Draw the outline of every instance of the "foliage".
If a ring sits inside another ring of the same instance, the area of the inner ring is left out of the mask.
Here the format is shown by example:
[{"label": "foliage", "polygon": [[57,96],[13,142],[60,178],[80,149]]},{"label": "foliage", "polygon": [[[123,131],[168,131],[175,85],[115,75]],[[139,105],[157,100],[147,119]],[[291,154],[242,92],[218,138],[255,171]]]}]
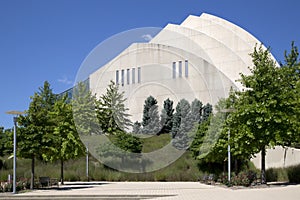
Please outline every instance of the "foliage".
[{"label": "foliage", "polygon": [[176,107],[176,111],[173,116],[172,125],[172,129],[171,131],[172,137],[173,139],[176,135],[178,133],[181,121],[181,107],[180,103],[182,102],[179,101]]},{"label": "foliage", "polygon": [[29,106],[29,108],[25,115],[19,117],[20,133],[18,136],[18,141],[19,141],[18,145],[19,155],[24,158],[30,158],[35,157],[42,158],[42,154],[45,148],[49,145],[48,141],[43,138],[47,133],[53,132],[53,126],[51,125],[49,113],[53,108],[54,104],[56,100],[56,96],[53,93],[49,83],[46,80],[42,88],[39,88],[39,92],[36,92],[33,97],[31,97],[32,100]]},{"label": "foliage", "polygon": [[173,101],[168,98],[164,102],[163,108],[161,112],[161,128],[162,126],[160,133],[170,133],[172,128],[172,122],[174,110],[173,107]]},{"label": "foliage", "polygon": [[152,96],[150,96],[145,100],[144,105],[143,113],[142,126],[144,127],[148,125],[151,119],[150,114],[150,110],[153,106],[157,105],[157,100]]},{"label": "foliage", "polygon": [[0,127],[0,156],[5,156],[3,155],[11,154],[13,151],[13,143],[12,145],[13,137],[13,130],[11,129],[4,129],[4,127]]},{"label": "foliage", "polygon": [[276,182],[281,181],[279,182],[285,181],[285,182],[287,181],[291,183],[300,183],[300,165],[295,165],[293,166],[292,166],[284,168],[270,168],[266,170],[266,177],[267,181],[274,182]]},{"label": "foliage", "polygon": [[300,182],[300,165],[295,165],[297,166],[293,166],[289,167],[286,169],[287,171],[288,178],[290,183],[295,183],[299,184]]},{"label": "foliage", "polygon": [[47,147],[46,151],[43,155],[43,158],[48,161],[52,161],[59,160],[61,161],[61,182],[63,183],[64,178],[63,177],[63,162],[70,159],[75,158],[85,153],[84,149],[84,145],[82,143],[80,139],[74,123],[71,104],[67,103],[68,97],[67,95],[63,96],[63,97],[56,101],[52,110],[49,114],[51,119],[52,124],[54,128],[53,132],[49,133],[44,136],[46,140],[50,141],[52,145]]},{"label": "foliage", "polygon": [[252,171],[244,171],[240,172],[237,176],[233,176],[231,182],[232,185],[244,186],[248,187],[249,186],[255,181],[257,177],[256,176],[256,172]]},{"label": "foliage", "polygon": [[31,189],[33,189],[34,179],[35,158],[41,159],[47,148],[51,147],[52,143],[44,137],[49,133],[53,133],[53,127],[50,121],[50,117],[49,112],[52,110],[57,97],[53,93],[49,83],[45,80],[44,86],[39,88],[39,92],[36,92],[32,98],[29,107],[25,115],[18,118],[20,127],[18,130],[21,132],[18,135],[18,155],[24,158],[29,158],[32,160],[31,183]]},{"label": "foliage", "polygon": [[205,121],[208,119],[211,114],[213,109],[211,104],[207,103],[204,107],[203,105],[202,112],[200,118],[200,122]]},{"label": "foliage", "polygon": [[248,187],[249,186],[255,181],[256,181],[257,177],[256,172],[249,170],[245,170],[247,171],[242,171],[236,175],[233,172],[231,175],[231,181],[229,184],[228,179],[228,175],[223,174],[219,177],[218,182],[219,182],[226,185],[231,186],[244,186]]},{"label": "foliage", "polygon": [[201,101],[197,99],[193,99],[195,100],[191,103],[191,117],[192,121],[197,122],[199,123],[202,116],[202,110],[206,111],[205,112],[205,114],[208,114],[206,113],[210,111],[208,109],[204,107],[204,110],[202,107],[203,105]]},{"label": "foliage", "polygon": [[125,151],[133,153],[141,153],[143,146],[142,142],[141,142],[140,138],[134,136],[130,134],[126,134],[125,132],[118,132],[120,133],[116,134],[116,137],[113,143],[118,147]]},{"label": "foliage", "polygon": [[[202,172],[198,170],[197,165],[197,161],[193,160],[190,155],[190,152],[186,152],[176,161],[167,167],[154,172],[148,173],[127,173],[108,168],[101,163],[92,156],[90,156],[89,163],[89,176],[91,181],[197,181],[198,177],[201,177]],[[65,167],[65,181],[87,181],[86,172],[86,157],[84,156],[79,157],[79,158],[66,161],[64,165]],[[60,162],[45,162],[38,160],[36,162],[36,177],[43,176],[49,176],[52,178],[59,178],[60,174]],[[30,178],[30,160],[26,159],[19,159],[18,162],[17,172],[18,176],[22,176],[25,178]],[[153,142],[164,140],[165,137],[169,142],[169,138],[166,138],[167,134],[163,134],[159,136],[153,136]],[[12,165],[11,168],[7,170],[1,171],[1,176],[7,178],[7,174],[11,173],[12,169]],[[145,148],[151,148],[152,143],[148,143],[149,147]]]},{"label": "foliage", "polygon": [[[173,121],[172,134],[173,138],[172,141],[172,145],[176,148],[180,150],[187,149],[189,146],[189,140],[188,133],[192,130],[193,126],[192,116],[191,115],[190,110],[191,112],[191,107],[188,101],[184,99],[181,99],[176,108],[176,112],[175,114],[176,118],[180,118],[179,120],[177,119],[176,120],[181,122],[179,124],[175,122],[175,124]],[[178,114],[177,111],[181,111]],[[179,106],[180,108],[177,107]]]},{"label": "foliage", "polygon": [[142,123],[143,127],[142,129],[142,133],[147,134],[159,134],[159,133],[161,129],[159,115],[157,101],[154,97],[150,96],[145,100],[145,101],[143,113],[143,118]]},{"label": "foliage", "polygon": [[95,111],[96,109],[96,96],[92,94],[88,87],[85,83],[81,82],[80,82],[73,88],[72,93],[72,104],[73,116],[77,131],[81,135],[101,134],[101,130],[96,116],[97,116]]},{"label": "foliage", "polygon": [[[195,138],[190,148],[193,153],[193,157],[199,160],[204,163],[211,165],[212,164],[221,164],[227,159],[227,155],[228,137],[227,130],[223,129],[226,116],[227,115],[220,111],[226,108],[230,105],[229,99],[220,99],[218,103],[215,107],[217,112],[215,114],[211,114],[208,118],[206,117],[202,119],[206,119],[200,123],[197,128]],[[209,105],[207,109],[211,110]]]},{"label": "foliage", "polygon": [[137,134],[141,133],[142,129],[141,131],[142,126],[141,128],[141,123],[137,121],[133,124],[133,131],[131,131],[135,134]]},{"label": "foliage", "polygon": [[269,182],[280,182],[278,181],[283,182],[288,181],[288,179],[287,168],[268,168],[266,171],[266,181]]},{"label": "foliage", "polygon": [[191,145],[190,149],[192,153],[192,156],[196,159],[201,153],[200,154],[200,149],[202,145],[204,142],[204,138],[207,133],[210,122],[208,119],[200,124],[199,125],[196,132],[195,137]]},{"label": "foliage", "polygon": [[[290,144],[296,138],[299,131],[299,122],[297,118],[299,114],[297,110],[299,107],[299,100],[296,98],[300,96],[294,89],[296,80],[299,81],[299,70],[293,68],[296,66],[289,66],[278,68],[275,62],[270,55],[269,50],[264,50],[261,45],[259,48],[255,48],[253,53],[251,54],[254,66],[250,68],[251,74],[247,76],[242,74],[241,77],[241,82],[246,89],[241,92],[236,92],[238,99],[234,105],[236,111],[231,114],[228,121],[231,132],[231,143],[236,151],[247,155],[253,155],[261,150],[262,154],[262,182],[265,183],[265,148],[269,146],[271,147],[278,144],[285,145]],[[298,60],[287,56],[287,64],[296,62],[290,60]]]},{"label": "foliage", "polygon": [[124,131],[133,125],[129,118],[130,115],[126,113],[129,110],[125,106],[124,102],[126,101],[126,98],[124,98],[124,92],[120,93],[119,92],[118,87],[112,80],[106,89],[106,93],[101,96],[97,102],[96,109],[97,117],[99,121],[101,129],[102,132],[106,134],[114,134],[119,131]]}]

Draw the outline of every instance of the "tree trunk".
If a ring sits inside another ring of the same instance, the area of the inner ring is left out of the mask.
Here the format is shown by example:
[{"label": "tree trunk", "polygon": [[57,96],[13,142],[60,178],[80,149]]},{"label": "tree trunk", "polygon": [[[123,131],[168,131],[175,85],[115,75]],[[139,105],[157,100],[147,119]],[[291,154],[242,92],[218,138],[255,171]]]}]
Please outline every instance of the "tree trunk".
[{"label": "tree trunk", "polygon": [[64,183],[64,169],[63,171],[64,162],[62,158],[61,161],[61,175],[60,179],[62,186]]},{"label": "tree trunk", "polygon": [[261,151],[261,184],[266,184],[266,177],[265,166],[265,162],[266,150],[264,146]]},{"label": "tree trunk", "polygon": [[33,190],[34,188],[34,181],[35,171],[34,173],[35,169],[35,157],[33,154],[31,161],[31,178],[30,189]]}]

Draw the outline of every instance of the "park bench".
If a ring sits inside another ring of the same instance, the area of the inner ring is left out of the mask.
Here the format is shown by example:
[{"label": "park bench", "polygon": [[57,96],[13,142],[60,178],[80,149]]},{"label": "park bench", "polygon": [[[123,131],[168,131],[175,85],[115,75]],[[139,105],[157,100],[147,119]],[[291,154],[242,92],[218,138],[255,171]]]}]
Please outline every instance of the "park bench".
[{"label": "park bench", "polygon": [[59,186],[58,181],[59,180],[55,178],[45,177],[39,177],[39,186],[42,187],[50,187],[54,185],[55,185]]}]

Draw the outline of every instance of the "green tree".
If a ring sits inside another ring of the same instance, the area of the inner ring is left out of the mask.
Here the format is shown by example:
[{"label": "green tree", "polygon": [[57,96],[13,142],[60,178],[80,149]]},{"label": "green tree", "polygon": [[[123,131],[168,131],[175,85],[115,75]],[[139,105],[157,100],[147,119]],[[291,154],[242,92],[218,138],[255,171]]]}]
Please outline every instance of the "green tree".
[{"label": "green tree", "polygon": [[112,81],[111,81],[107,88],[106,93],[101,96],[97,102],[96,110],[98,121],[99,119],[100,126],[102,131],[107,134],[114,134],[118,132],[119,131],[124,131],[133,125],[129,118],[130,115],[127,113],[129,109],[125,107],[125,104],[126,98],[124,98],[124,92],[120,93],[119,94],[118,86]]},{"label": "green tree", "polygon": [[200,122],[205,121],[208,119],[211,114],[213,109],[211,104],[207,103],[204,107],[203,105],[202,112],[200,118]]},{"label": "green tree", "polygon": [[133,153],[141,153],[142,149],[143,146],[141,141],[140,138],[134,136],[130,134],[128,134],[124,132],[118,132],[114,141],[113,142],[115,145],[125,151]]},{"label": "green tree", "polygon": [[133,131],[131,131],[135,134],[137,134],[141,133],[141,123],[137,121],[133,124]]},{"label": "green tree", "polygon": [[89,90],[88,85],[84,82],[80,82],[73,88],[72,93],[72,101],[73,116],[76,127],[77,130],[80,135],[85,135],[100,134],[101,132],[101,128],[99,127],[99,123],[97,118],[96,109],[96,104],[97,100],[95,95],[92,95],[91,91]]},{"label": "green tree", "polygon": [[0,127],[0,157],[5,155],[13,153],[13,143],[12,145],[13,137],[13,130],[11,129],[4,129],[4,127]]},{"label": "green tree", "polygon": [[157,100],[152,96],[150,96],[145,100],[144,105],[143,113],[142,126],[146,127],[144,126],[146,126],[150,123],[150,119],[151,119],[149,112],[150,112],[151,107],[157,105]]},{"label": "green tree", "polygon": [[142,132],[146,134],[157,134],[159,133],[161,129],[160,125],[158,108],[157,101],[154,97],[150,96],[145,100],[145,101],[143,113],[143,118],[142,123],[143,127]]},{"label": "green tree", "polygon": [[170,133],[172,128],[173,112],[174,114],[173,104],[173,100],[172,102],[169,98],[164,101],[164,103],[163,108],[161,114],[161,129],[160,133]]},{"label": "green tree", "polygon": [[[189,142],[188,134],[191,130],[193,128],[193,124],[191,114],[191,107],[188,101],[182,98],[176,107],[176,112],[174,116],[176,121],[173,124],[172,130],[174,131],[173,133],[173,137],[172,142],[173,146],[180,150],[187,149],[189,144],[188,142]],[[181,122],[178,124],[179,120]],[[176,113],[179,112],[181,113]]]},{"label": "green tree", "polygon": [[[281,66],[280,70],[281,91],[280,97],[282,104],[285,104],[285,109],[283,110],[285,115],[284,120],[288,117],[289,123],[281,123],[282,127],[281,128],[286,130],[287,134],[285,135],[283,134],[281,139],[282,141],[282,145],[286,146],[290,146],[292,143],[296,143],[298,138],[300,137],[300,134],[296,134],[300,132],[300,120],[299,122],[300,114],[299,110],[300,106],[299,102],[300,98],[300,64],[298,48],[294,44],[294,42],[292,42],[291,46],[291,50],[288,54],[286,50],[284,54],[285,56],[285,64]],[[299,144],[299,139],[298,142]]]},{"label": "green tree", "polygon": [[35,158],[41,159],[44,152],[46,148],[52,145],[49,141],[44,139],[45,134],[53,133],[53,126],[51,125],[49,112],[53,109],[54,104],[56,100],[56,95],[54,95],[51,88],[49,83],[45,80],[43,87],[40,87],[38,92],[35,93],[31,100],[29,107],[25,115],[19,117],[20,133],[18,136],[18,153],[21,157],[31,159],[31,184],[30,188],[33,189],[34,185],[34,178],[35,170],[34,172],[35,162]]},{"label": "green tree", "polygon": [[54,128],[53,133],[48,133],[43,136],[46,140],[51,142],[51,146],[47,146],[45,153],[43,153],[43,158],[48,161],[54,161],[59,160],[61,164],[61,176],[60,178],[61,184],[64,184],[64,162],[70,159],[76,158],[76,157],[84,155],[85,151],[84,145],[82,143],[80,139],[74,123],[72,111],[72,107],[70,103],[67,103],[68,99],[67,93],[60,99],[56,101],[53,108],[50,112],[51,122]]},{"label": "green tree", "polygon": [[[220,99],[218,103],[215,107],[217,112],[213,115],[211,111],[209,116],[204,118],[204,120],[199,125],[196,131],[195,137],[191,146],[191,150],[194,158],[198,159],[203,163],[210,163],[208,164],[215,163],[222,164],[227,157],[227,151],[228,139],[227,135],[223,129],[224,124],[226,116],[221,111],[228,107],[226,105],[228,100],[226,99]],[[210,108],[210,106],[207,107]]]},{"label": "green tree", "polygon": [[201,113],[202,109],[203,109],[202,107],[203,105],[201,101],[197,99],[193,99],[195,100],[191,103],[191,113],[192,121],[194,122],[196,122],[200,123]]},{"label": "green tree", "polygon": [[[266,183],[265,172],[265,162],[266,148],[278,145],[283,145],[290,144],[298,130],[299,132],[296,109],[299,105],[295,99],[295,95],[291,94],[296,92],[293,88],[294,84],[290,77],[297,77],[298,70],[290,70],[289,66],[286,69],[277,67],[275,62],[271,57],[268,49],[264,50],[261,45],[259,48],[255,48],[253,53],[251,54],[254,66],[250,69],[251,75],[241,75],[241,82],[246,89],[241,92],[237,92],[238,99],[234,105],[236,111],[230,114],[228,121],[231,137],[231,143],[236,150],[244,151],[244,153],[252,155],[261,151],[261,176],[262,183]],[[287,56],[287,63],[294,63],[294,56]]]}]

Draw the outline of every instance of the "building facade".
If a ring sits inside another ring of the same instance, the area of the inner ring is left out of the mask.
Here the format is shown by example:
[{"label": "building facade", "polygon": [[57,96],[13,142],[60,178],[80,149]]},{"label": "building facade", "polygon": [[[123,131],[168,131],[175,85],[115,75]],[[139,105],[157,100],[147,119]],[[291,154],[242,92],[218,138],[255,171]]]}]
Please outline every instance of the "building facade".
[{"label": "building facade", "polygon": [[252,66],[252,61],[249,54],[253,52],[255,45],[259,45],[262,43],[245,30],[238,26],[221,18],[208,14],[204,13],[200,16],[188,16],[180,25],[174,24],[169,24],[164,28],[148,42],[142,43],[133,43],[113,59],[97,70],[89,76],[89,86],[92,93],[98,96],[106,92],[107,85],[113,80],[119,87],[120,91],[124,93],[127,100],[126,105],[129,109],[129,113],[132,121],[140,121],[142,118],[143,107],[145,99],[151,95],[156,98],[161,109],[164,99],[169,98],[174,101],[175,106],[180,99],[184,98],[190,102],[196,98],[200,100],[204,103],[216,104],[220,98],[227,97],[230,89],[231,88],[242,90],[241,84],[237,81],[240,77],[240,73],[247,75],[250,73],[248,67]]}]

